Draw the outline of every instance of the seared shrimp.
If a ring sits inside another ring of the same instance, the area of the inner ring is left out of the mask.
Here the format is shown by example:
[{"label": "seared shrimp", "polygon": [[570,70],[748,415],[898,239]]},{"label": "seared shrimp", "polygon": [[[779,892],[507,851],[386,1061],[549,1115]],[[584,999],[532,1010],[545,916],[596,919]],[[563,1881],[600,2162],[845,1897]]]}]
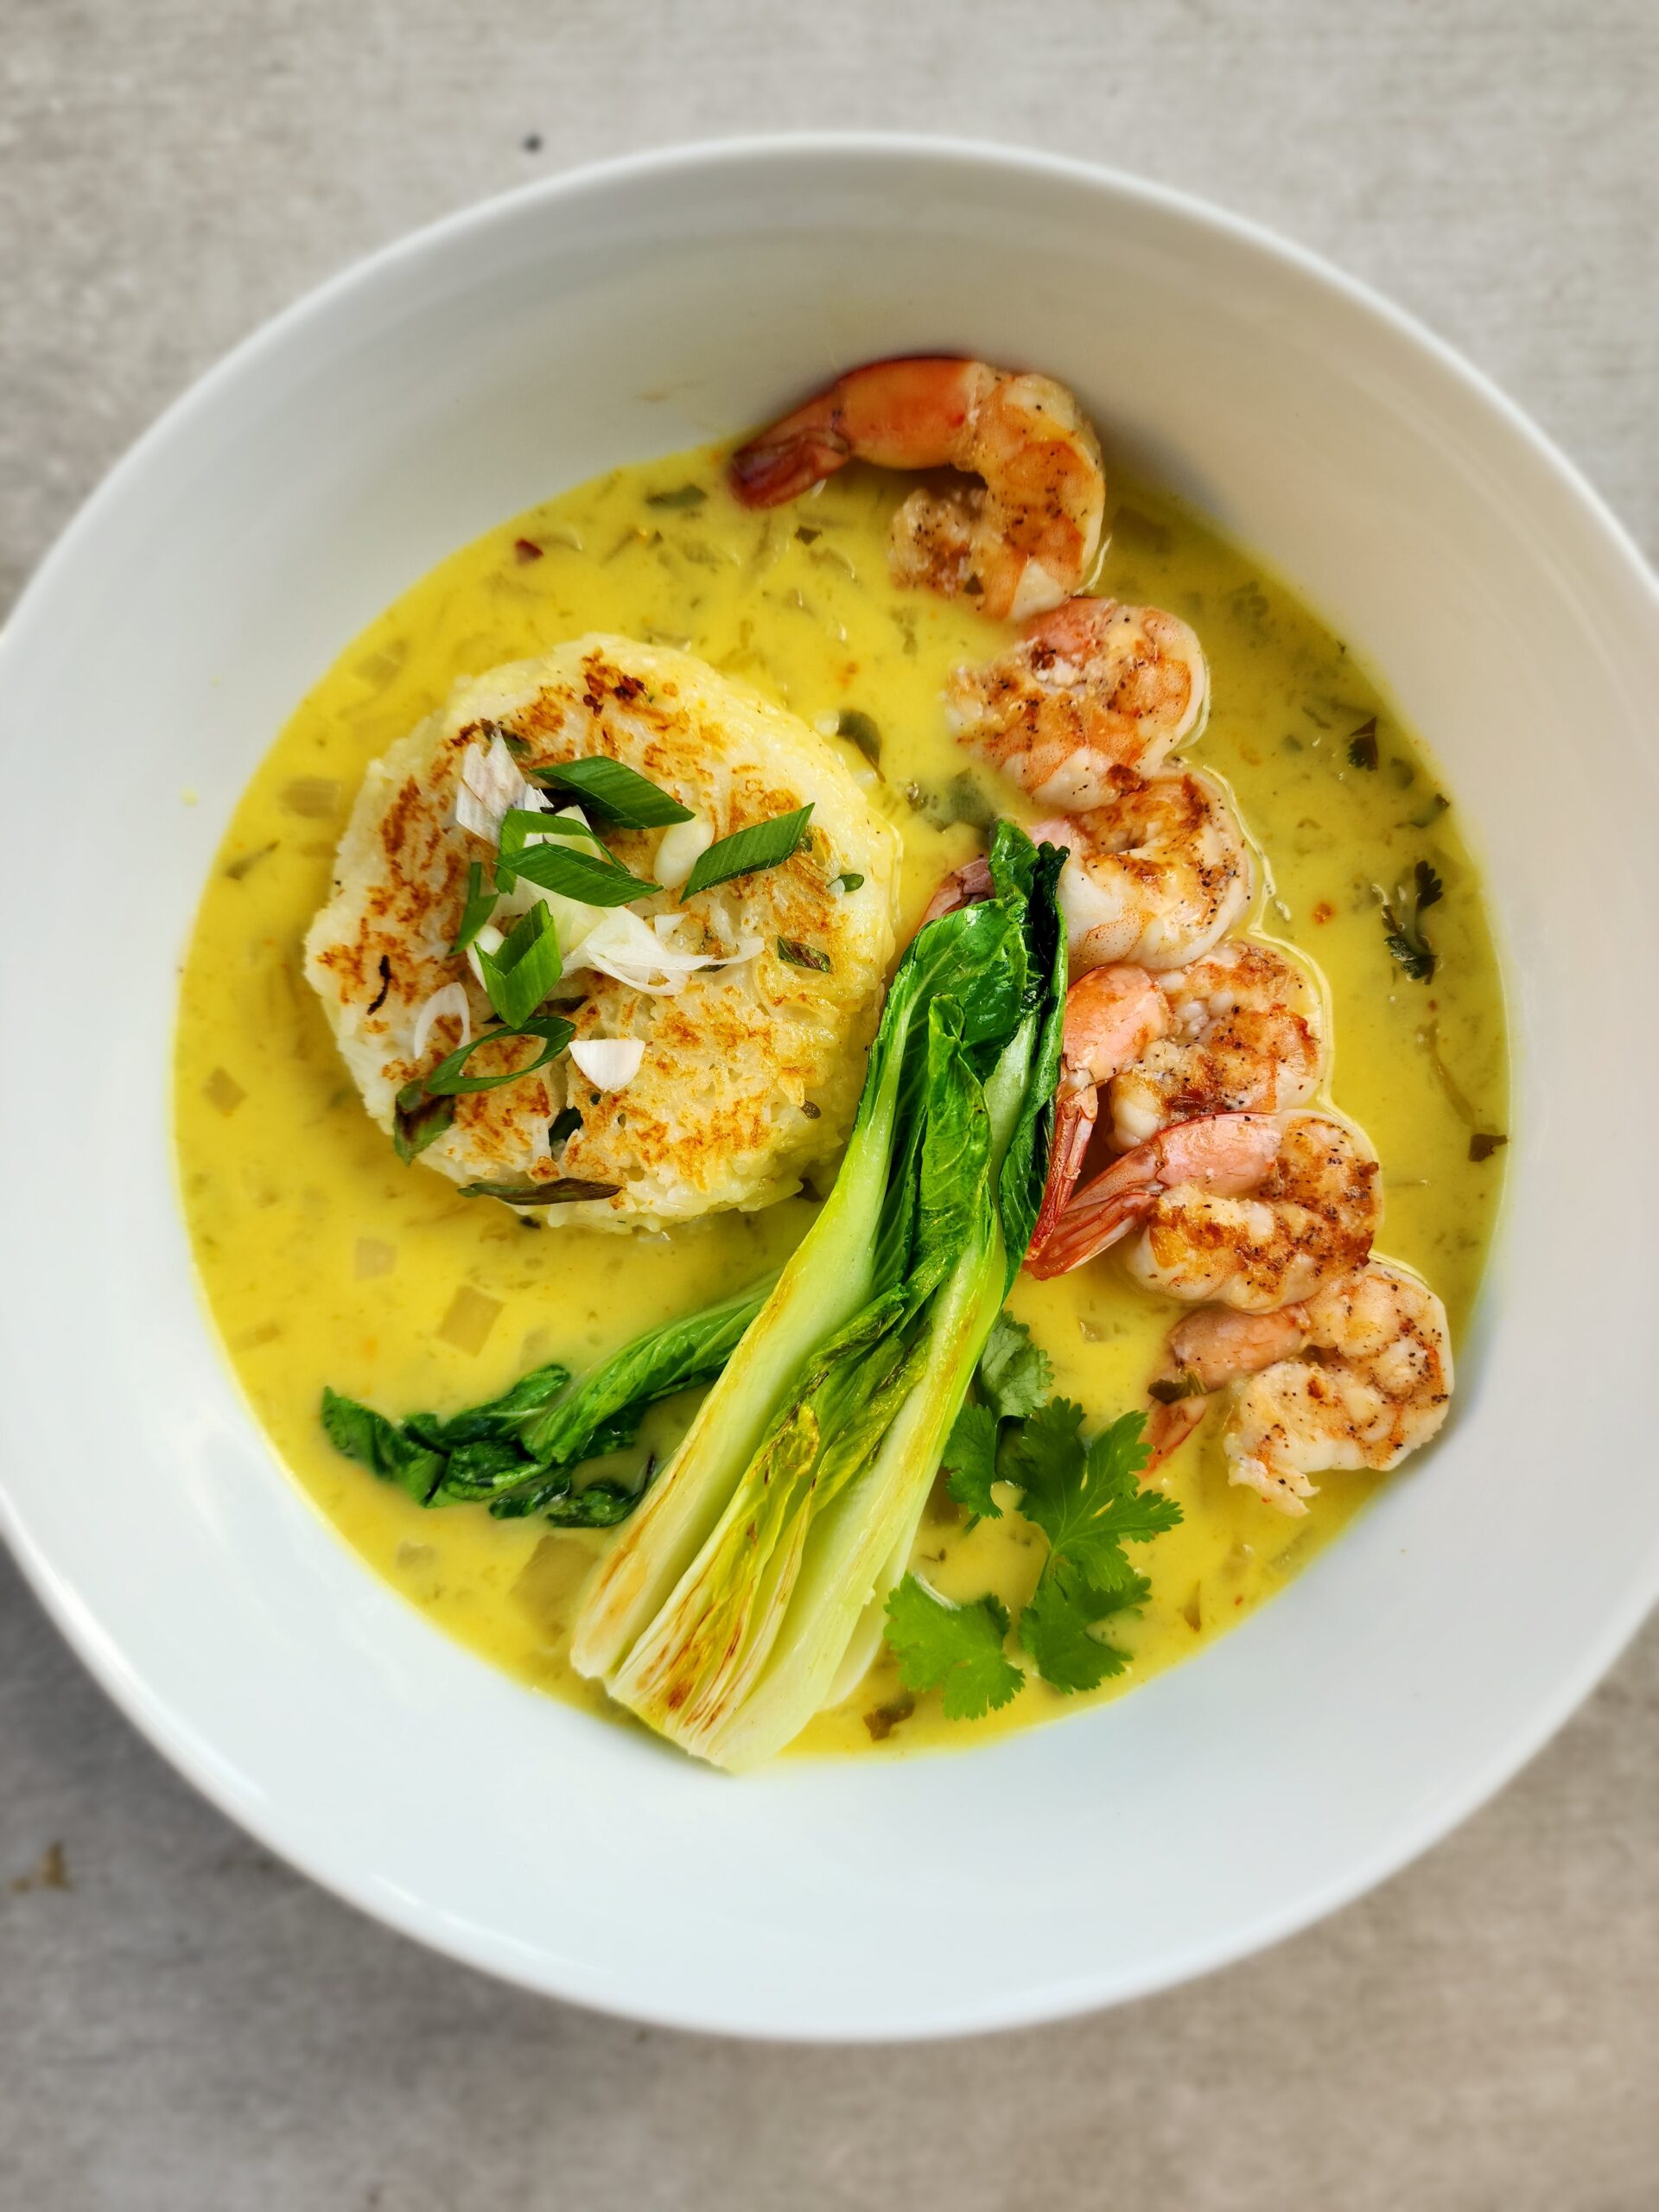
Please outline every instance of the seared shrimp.
[{"label": "seared shrimp", "polygon": [[1055,1230],[1077,1180],[1097,1117],[1099,1089],[1109,1084],[1113,1143],[1128,1153],[1173,1123],[1240,1112],[1270,1113],[1298,1108],[1314,1096],[1325,1070],[1323,1000],[1314,978],[1288,955],[1267,944],[1229,939],[1197,963],[1154,976],[1136,966],[1116,965],[1086,970],[1069,992],[1050,1171],[1030,1255],[1039,1255]]},{"label": "seared shrimp", "polygon": [[1046,1190],[1027,1255],[1032,1260],[1040,1254],[1058,1224],[1078,1176],[1096,1118],[1100,1085],[1143,1054],[1168,1023],[1168,1007],[1153,980],[1143,969],[1130,966],[1109,966],[1090,969],[1070,988],[1065,1006],[1060,1075],[1055,1094],[1055,1118]]},{"label": "seared shrimp", "polygon": [[1376,1160],[1354,1130],[1326,1116],[1229,1114],[1177,1123],[1122,1157],[1077,1192],[1032,1271],[1042,1278],[1067,1272],[1138,1230],[1125,1255],[1130,1274],[1148,1290],[1195,1302],[1214,1300],[1256,1314],[1313,1294],[1365,1264],[1380,1217]]},{"label": "seared shrimp", "polygon": [[[1076,817],[1058,817],[1033,826],[1030,836],[1070,849],[1058,887],[1073,971],[1125,962],[1160,973],[1206,955],[1240,917],[1252,895],[1251,862],[1241,824],[1215,781],[1198,772],[1172,772],[1143,779],[1125,770],[1117,770],[1117,794],[1108,804]],[[931,901],[924,920],[990,894],[989,866],[977,856],[945,879]]]},{"label": "seared shrimp", "polygon": [[1327,1061],[1324,1000],[1315,977],[1289,954],[1270,944],[1243,938],[1225,940],[1197,961],[1155,977],[1168,1017],[1134,1059],[1115,1074],[1109,1093],[1114,1145],[1129,1151],[1172,1122],[1220,1113],[1284,1111],[1306,1104],[1324,1080]]},{"label": "seared shrimp", "polygon": [[1184,620],[1154,608],[1124,606],[1110,599],[1079,597],[1035,620],[1019,643],[987,665],[957,669],[946,688],[947,708],[960,741],[979,751],[1044,805],[1071,811],[1107,805],[1118,795],[1109,772],[1120,767],[1151,774],[1178,743],[1200,734],[1208,703],[1207,671],[1198,639]]},{"label": "seared shrimp", "polygon": [[1250,1315],[1214,1307],[1187,1317],[1170,1333],[1164,1369],[1152,1384],[1154,1464],[1167,1456],[1203,1417],[1216,1391],[1228,1394],[1223,1441],[1231,1483],[1249,1486],[1283,1513],[1301,1514],[1315,1489],[1310,1476],[1329,1469],[1390,1469],[1436,1433],[1444,1421],[1452,1386],[1452,1362],[1445,1311],[1440,1299],[1414,1275],[1374,1260],[1362,1270],[1275,1313]]},{"label": "seared shrimp", "polygon": [[1085,582],[1099,549],[1106,484],[1098,440],[1070,391],[1045,376],[1012,373],[966,358],[886,359],[855,369],[738,450],[729,466],[733,490],[745,505],[765,508],[791,500],[855,458],[899,470],[952,467],[982,480],[978,485],[911,493],[894,518],[888,550],[893,581],[973,600],[992,618],[1018,620],[1059,605]]},{"label": "seared shrimp", "polygon": [[1097,809],[1045,823],[1031,834],[1071,849],[1058,886],[1074,968],[1128,961],[1155,971],[1178,967],[1206,953],[1243,915],[1252,893],[1251,863],[1242,826],[1216,781],[1190,769],[1141,779],[1119,769],[1115,798]]}]

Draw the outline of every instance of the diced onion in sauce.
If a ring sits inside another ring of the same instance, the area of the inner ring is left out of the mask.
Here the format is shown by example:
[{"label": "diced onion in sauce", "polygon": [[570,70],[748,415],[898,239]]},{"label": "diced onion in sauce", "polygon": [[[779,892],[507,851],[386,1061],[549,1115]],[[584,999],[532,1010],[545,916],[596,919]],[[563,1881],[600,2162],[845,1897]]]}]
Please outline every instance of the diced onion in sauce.
[{"label": "diced onion in sauce", "polygon": [[378,1238],[360,1236],[356,1241],[353,1269],[355,1279],[361,1281],[385,1275],[393,1269],[397,1256],[396,1246]]},{"label": "diced onion in sauce", "polygon": [[204,1097],[222,1114],[229,1116],[247,1096],[245,1090],[223,1067],[216,1066],[204,1081],[202,1087]]},{"label": "diced onion in sauce", "polygon": [[287,811],[304,818],[327,819],[338,814],[341,802],[341,786],[339,780],[315,777],[293,779],[283,787],[280,802]]},{"label": "diced onion in sauce", "polygon": [[501,1309],[501,1302],[464,1283],[455,1293],[436,1332],[440,1339],[474,1357],[481,1350]]}]

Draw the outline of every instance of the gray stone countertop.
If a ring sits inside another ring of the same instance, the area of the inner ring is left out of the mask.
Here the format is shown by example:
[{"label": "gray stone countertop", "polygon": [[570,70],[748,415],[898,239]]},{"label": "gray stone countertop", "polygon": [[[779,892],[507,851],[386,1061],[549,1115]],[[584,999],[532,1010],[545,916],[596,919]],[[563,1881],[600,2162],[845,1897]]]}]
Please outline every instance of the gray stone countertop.
[{"label": "gray stone countertop", "polygon": [[[1499,1799],[1404,1875],[1298,1940],[1190,1987],[1093,2020],[951,2046],[830,2051],[758,2046],[635,2028],[504,1990],[359,1918],[279,1866],[194,1796],[109,1707],[0,1562],[0,2206],[55,2212],[661,2208],[1157,2206],[1173,2212],[1649,2211],[1659,2197],[1659,1628],[1650,1626],[1572,1725]],[[270,312],[356,255],[473,199],[563,165],[678,138],[830,124],[977,134],[1095,156],[1197,190],[1278,227],[1385,289],[1487,369],[1579,461],[1650,551],[1659,533],[1654,426],[1659,345],[1659,12],[1649,0],[836,0],[816,9],[758,0],[1,0],[0,606],[121,448],[186,382]],[[1594,1497],[1593,1468],[1562,1468],[1563,1541]]]}]

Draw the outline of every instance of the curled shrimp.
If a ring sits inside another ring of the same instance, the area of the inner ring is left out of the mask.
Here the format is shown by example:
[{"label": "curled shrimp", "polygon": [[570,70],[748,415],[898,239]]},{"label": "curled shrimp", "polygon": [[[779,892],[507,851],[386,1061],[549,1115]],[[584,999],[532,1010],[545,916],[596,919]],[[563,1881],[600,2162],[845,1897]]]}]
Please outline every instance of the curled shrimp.
[{"label": "curled shrimp", "polygon": [[1070,1271],[1138,1230],[1124,1254],[1130,1274],[1146,1288],[1187,1301],[1217,1301],[1255,1314],[1308,1297],[1366,1263],[1380,1216],[1376,1160],[1354,1129],[1326,1115],[1226,1114],[1174,1124],[1121,1158],[1076,1193],[1032,1271],[1042,1278]]},{"label": "curled shrimp", "polygon": [[1128,964],[1086,969],[1068,994],[1050,1170],[1030,1255],[1039,1256],[1052,1235],[1077,1179],[1096,1122],[1099,1089],[1109,1084],[1113,1144],[1127,1153],[1175,1122],[1242,1112],[1270,1114],[1302,1106],[1315,1094],[1325,1070],[1323,999],[1315,979],[1285,951],[1255,940],[1230,940],[1185,968],[1154,975]]},{"label": "curled shrimp", "polygon": [[1109,772],[1119,767],[1151,774],[1177,744],[1200,734],[1208,704],[1207,670],[1198,639],[1186,623],[1156,608],[1126,606],[1108,598],[1078,597],[1036,619],[1018,644],[986,665],[957,669],[946,688],[947,708],[960,742],[973,747],[1026,789],[1039,804],[1071,811],[1108,804],[1118,795]]},{"label": "curled shrimp", "polygon": [[1227,1393],[1223,1442],[1231,1483],[1249,1486],[1283,1513],[1301,1514],[1315,1489],[1311,1475],[1332,1469],[1389,1470],[1436,1434],[1444,1420],[1454,1379],[1446,1319],[1440,1300],[1414,1276],[1376,1260],[1358,1272],[1275,1313],[1252,1314],[1211,1307],[1186,1317],[1170,1332],[1163,1369],[1152,1384],[1154,1465],[1166,1457],[1201,1421],[1217,1391]]},{"label": "curled shrimp", "polygon": [[1306,1104],[1324,1080],[1328,1063],[1324,996],[1314,975],[1281,948],[1249,938],[1226,939],[1201,958],[1155,977],[1167,1017],[1137,1054],[1114,1073],[1109,1096],[1114,1144],[1128,1152],[1173,1122],[1223,1112],[1283,1112]]},{"label": "curled shrimp", "polygon": [[747,506],[767,507],[790,501],[854,459],[903,470],[952,467],[982,480],[977,485],[912,492],[894,517],[888,546],[893,581],[975,600],[988,617],[1019,620],[1060,604],[1085,582],[1099,547],[1105,499],[1104,471],[1096,435],[1070,391],[1044,376],[1012,372],[953,356],[885,359],[856,368],[739,449],[729,466],[734,493]]},{"label": "curled shrimp", "polygon": [[1100,1086],[1143,1053],[1168,1022],[1166,1002],[1147,971],[1132,966],[1108,966],[1089,970],[1069,988],[1065,1012],[1061,1069],[1055,1095],[1054,1125],[1044,1196],[1027,1254],[1028,1260],[1040,1255],[1058,1224],[1078,1177],[1096,1122]]},{"label": "curled shrimp", "polygon": [[1252,893],[1252,865],[1242,826],[1217,782],[1198,771],[1185,770],[1142,778],[1118,769],[1116,796],[1101,807],[1042,823],[1031,835],[1071,849],[1058,886],[1074,967],[1128,962],[1154,970],[1178,967],[1208,952],[1243,915]]}]

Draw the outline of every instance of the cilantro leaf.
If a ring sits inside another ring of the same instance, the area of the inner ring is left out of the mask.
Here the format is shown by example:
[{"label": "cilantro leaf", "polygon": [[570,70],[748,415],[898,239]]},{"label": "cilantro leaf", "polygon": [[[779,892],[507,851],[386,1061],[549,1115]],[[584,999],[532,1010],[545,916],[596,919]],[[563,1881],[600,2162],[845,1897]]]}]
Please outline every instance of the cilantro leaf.
[{"label": "cilantro leaf", "polygon": [[1065,1694],[1094,1688],[1127,1664],[1127,1655],[1090,1633],[1101,1620],[1144,1601],[1149,1585],[1128,1563],[1122,1548],[1126,1541],[1146,1541],[1175,1526],[1182,1517],[1176,1501],[1136,1480],[1148,1457],[1142,1438],[1144,1414],[1125,1414],[1085,1446],[1081,1434],[1082,1408],[1058,1399],[1024,1422],[1008,1455],[1008,1477],[1025,1486],[1020,1510],[1049,1539],[1049,1557],[1020,1623],[1020,1639],[1044,1679]]},{"label": "cilantro leaf", "polygon": [[946,1719],[976,1719],[1008,1703],[1023,1685],[1023,1674],[1002,1649],[1010,1619],[1005,1607],[989,1595],[965,1605],[950,1605],[913,1574],[907,1574],[887,1599],[886,1638],[897,1660],[899,1675],[906,1688],[918,1692],[941,1687]]},{"label": "cilantro leaf", "polygon": [[1123,1541],[1146,1541],[1175,1526],[1182,1519],[1179,1505],[1160,1491],[1141,1488],[1135,1478],[1149,1456],[1142,1440],[1145,1415],[1126,1413],[1095,1438],[1085,1451],[1079,1434],[1083,1409],[1071,1402],[1057,1399],[1027,1422],[1013,1452],[1009,1476],[1025,1486],[1021,1511],[1048,1537],[1052,1560],[1063,1560],[1096,1589],[1110,1589],[1124,1571]]},{"label": "cilantro leaf", "polygon": [[998,1478],[1003,1422],[1022,1421],[1044,1405],[1052,1382],[1052,1363],[1031,1338],[1028,1329],[1005,1311],[997,1316],[976,1372],[979,1399],[963,1403],[942,1458],[950,1495],[979,1517],[1000,1518],[1001,1510],[991,1496],[991,1484]]},{"label": "cilantro leaf", "polygon": [[1444,882],[1427,861],[1418,859],[1408,879],[1396,887],[1391,897],[1378,891],[1386,944],[1394,959],[1411,979],[1425,982],[1433,979],[1439,958],[1422,931],[1421,915],[1444,897]]},{"label": "cilantro leaf", "polygon": [[947,1473],[947,1491],[957,1502],[982,1518],[1001,1518],[1001,1509],[991,1495],[991,1484],[995,1478],[999,1427],[996,1416],[988,1407],[965,1401],[957,1415],[943,1454],[942,1464]]},{"label": "cilantro leaf", "polygon": [[1046,1402],[1053,1380],[1052,1363],[1033,1341],[1026,1325],[1004,1311],[995,1319],[977,1369],[978,1385],[992,1411],[1000,1419],[1025,1417],[1036,1413]]},{"label": "cilantro leaf", "polygon": [[1150,1586],[1146,1578],[1126,1567],[1109,1586],[1098,1587],[1064,1564],[1050,1563],[1020,1618],[1020,1639],[1046,1682],[1065,1694],[1093,1689],[1129,1663],[1126,1652],[1090,1633],[1096,1623],[1143,1603]]},{"label": "cilantro leaf", "polygon": [[1069,1484],[1084,1471],[1084,1450],[1079,1434],[1084,1412],[1078,1404],[1065,1399],[1053,1399],[1025,1421],[1011,1444],[1007,1477],[1026,1491],[1020,1510],[1040,1527],[1054,1546]]}]

